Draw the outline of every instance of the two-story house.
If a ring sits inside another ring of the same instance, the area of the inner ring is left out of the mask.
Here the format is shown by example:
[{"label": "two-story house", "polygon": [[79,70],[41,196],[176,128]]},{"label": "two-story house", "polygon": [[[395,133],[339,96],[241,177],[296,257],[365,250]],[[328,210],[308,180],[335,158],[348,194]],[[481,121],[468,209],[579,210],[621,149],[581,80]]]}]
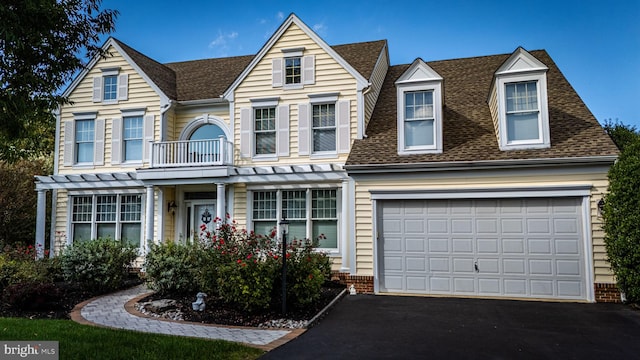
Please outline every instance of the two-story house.
[{"label": "two-story house", "polygon": [[545,51],[516,50],[512,54],[429,62],[417,59],[411,64],[390,66],[386,40],[330,46],[292,13],[255,55],[161,64],[112,37],[103,46],[111,56],[94,59],[64,93],[72,101],[58,110],[54,175],[35,178],[39,197],[37,243],[44,244],[45,195],[51,190],[53,252],[72,242],[109,237],[138,244],[143,255],[151,243],[187,240],[199,234],[201,227],[215,231],[216,217],[234,219],[240,227],[268,234],[286,216],[291,238],[316,238],[323,233],[320,248],[331,255],[336,276],[363,291],[595,301],[616,291],[605,253],[598,204],[607,186],[607,171],[618,151]]}]

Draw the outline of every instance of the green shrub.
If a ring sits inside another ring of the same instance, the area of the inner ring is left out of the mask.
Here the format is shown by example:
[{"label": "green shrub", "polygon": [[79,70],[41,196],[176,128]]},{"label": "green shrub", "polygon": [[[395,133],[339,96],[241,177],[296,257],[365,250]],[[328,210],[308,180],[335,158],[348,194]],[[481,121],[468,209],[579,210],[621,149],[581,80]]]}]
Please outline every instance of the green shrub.
[{"label": "green shrub", "polygon": [[331,267],[329,257],[324,253],[315,252],[312,241],[306,240],[304,241],[294,241],[291,246],[291,250],[287,252],[292,255],[287,259],[287,300],[292,306],[303,307],[313,303],[320,298],[322,285],[330,277]]},{"label": "green shrub", "polygon": [[164,244],[152,245],[149,252],[146,256],[145,262],[146,280],[151,288],[161,293],[184,293],[201,291],[201,278],[199,269],[202,264],[204,253],[204,249],[198,244],[182,244],[174,242],[165,242]]},{"label": "green shrub", "polygon": [[22,310],[35,310],[50,309],[56,306],[56,303],[60,301],[61,297],[61,290],[51,283],[32,282],[12,284],[4,289],[2,298],[4,302],[11,307]]},{"label": "green shrub", "polygon": [[86,290],[93,292],[105,292],[115,290],[122,287],[128,276],[129,270],[137,256],[137,248],[129,244],[109,239],[100,239],[91,241],[77,242],[65,248],[61,254],[60,261],[65,281],[76,283]]},{"label": "green shrub", "polygon": [[35,249],[31,246],[25,246],[18,244],[14,246],[5,246],[0,254],[0,291],[11,285],[21,283],[49,283],[61,280],[61,272],[58,259],[46,257],[42,259],[35,259]]},{"label": "green shrub", "polygon": [[634,302],[640,301],[640,140],[636,140],[633,144],[627,145],[614,165],[609,170],[609,193],[605,198],[605,205],[603,211],[605,238],[605,243],[609,260],[616,277],[619,288],[625,293],[628,300]]}]

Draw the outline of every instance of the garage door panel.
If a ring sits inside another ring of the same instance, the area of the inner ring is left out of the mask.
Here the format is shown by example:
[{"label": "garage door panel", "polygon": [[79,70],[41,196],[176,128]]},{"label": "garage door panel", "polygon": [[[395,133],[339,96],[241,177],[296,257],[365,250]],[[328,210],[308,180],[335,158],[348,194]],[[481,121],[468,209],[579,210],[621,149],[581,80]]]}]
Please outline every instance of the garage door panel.
[{"label": "garage door panel", "polygon": [[453,282],[454,288],[453,290],[455,294],[467,293],[472,294],[476,292],[475,283],[475,279],[468,277],[454,277]]},{"label": "garage door panel", "polygon": [[498,239],[496,238],[492,238],[490,239],[477,239],[476,243],[477,245],[477,253],[480,254],[485,254],[489,255],[494,254],[494,255],[499,253]]},{"label": "garage door panel", "polygon": [[411,253],[417,253],[415,252],[425,253],[425,242],[424,238],[407,238],[405,239],[406,247],[406,252]]},{"label": "garage door panel", "polygon": [[429,282],[431,293],[451,293],[452,289],[451,284],[451,277],[442,277],[434,276],[430,278]]},{"label": "garage door panel", "polygon": [[568,239],[555,239],[555,250],[556,254],[563,255],[580,255],[580,240],[577,238],[572,238]]},{"label": "garage door panel", "polygon": [[508,219],[502,219],[501,224],[501,228],[502,234],[524,234],[524,230],[525,228],[523,222],[525,222],[521,219],[512,219],[506,218]]},{"label": "garage door panel", "polygon": [[417,200],[381,201],[380,224],[382,228],[379,257],[382,264],[378,267],[381,291],[434,294],[583,299],[586,295],[582,225],[581,199],[575,198],[554,199],[548,198],[529,199]]},{"label": "garage door panel", "polygon": [[478,258],[477,260],[478,272],[483,275],[488,274],[500,274],[499,259],[495,258]]},{"label": "garage door panel", "polygon": [[449,251],[449,239],[447,238],[443,239],[435,238],[429,238],[428,241],[429,246],[428,247],[428,251],[432,253],[448,253]]},{"label": "garage door panel", "polygon": [[503,273],[506,275],[524,275],[526,272],[526,263],[524,259],[503,259]]},{"label": "garage door panel", "polygon": [[547,238],[531,238],[527,240],[528,248],[528,253],[535,255],[552,255],[552,250],[551,239]]},{"label": "garage door panel", "polygon": [[538,297],[551,297],[554,295],[553,286],[553,280],[530,280],[530,285],[531,293],[530,291],[531,296]]},{"label": "garage door panel", "polygon": [[553,276],[553,271],[552,260],[548,259],[529,259],[529,274],[534,275],[538,275]]},{"label": "garage door panel", "polygon": [[455,238],[453,239],[452,240],[452,253],[455,254],[473,254],[474,250],[473,245],[473,239],[471,238]]},{"label": "garage door panel", "polygon": [[426,270],[426,261],[424,257],[410,257],[406,258],[406,271],[411,272],[425,272]]},{"label": "garage door panel", "polygon": [[499,278],[478,278],[478,290],[480,294],[489,295],[500,295],[502,292],[500,285],[501,282]]},{"label": "garage door panel", "polygon": [[447,273],[451,272],[450,259],[448,258],[441,258],[431,257],[429,260],[429,270],[432,272],[447,272]]}]

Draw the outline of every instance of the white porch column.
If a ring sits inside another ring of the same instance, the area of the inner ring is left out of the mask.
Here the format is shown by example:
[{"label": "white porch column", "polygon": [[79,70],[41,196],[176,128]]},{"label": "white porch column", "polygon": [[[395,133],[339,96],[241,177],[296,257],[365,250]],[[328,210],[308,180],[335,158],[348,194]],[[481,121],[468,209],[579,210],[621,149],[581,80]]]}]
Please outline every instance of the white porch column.
[{"label": "white porch column", "polygon": [[217,186],[217,192],[216,211],[217,215],[216,216],[220,218],[222,221],[217,224],[218,227],[220,223],[225,222],[226,222],[226,213],[225,208],[226,210],[225,201],[225,184],[223,183],[219,183],[215,185]]},{"label": "white porch column", "polygon": [[36,258],[41,259],[44,257],[45,245],[45,240],[44,233],[45,235],[46,213],[46,190],[41,189],[37,191],[37,200],[36,237],[35,242],[36,254]]},{"label": "white porch column", "polygon": [[150,245],[153,241],[154,223],[154,185],[150,185],[146,187],[146,202],[145,225],[146,223],[145,232],[145,242],[143,250],[145,254],[149,251]]},{"label": "white porch column", "polygon": [[341,254],[341,267],[340,272],[350,272],[349,255],[349,231],[348,231],[351,220],[349,217],[350,212],[349,209],[349,179],[342,179],[341,204],[341,220],[340,224]]},{"label": "white porch column", "polygon": [[168,210],[167,209],[165,204],[164,187],[158,187],[158,205],[157,209],[158,213],[158,237],[155,239],[157,244],[164,242],[165,238],[164,230],[165,228],[165,215]]}]

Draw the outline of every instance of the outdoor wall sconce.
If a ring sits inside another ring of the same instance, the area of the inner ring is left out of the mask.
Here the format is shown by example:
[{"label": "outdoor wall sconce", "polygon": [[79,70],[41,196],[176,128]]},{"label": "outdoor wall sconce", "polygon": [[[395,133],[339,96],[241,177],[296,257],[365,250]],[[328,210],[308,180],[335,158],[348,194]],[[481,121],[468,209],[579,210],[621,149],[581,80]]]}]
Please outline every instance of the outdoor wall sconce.
[{"label": "outdoor wall sconce", "polygon": [[177,210],[177,205],[175,201],[170,201],[168,204],[167,209],[169,213],[174,214],[175,214],[176,208]]},{"label": "outdoor wall sconce", "polygon": [[604,198],[601,198],[597,204],[598,215],[601,216],[602,216],[605,204],[605,202]]}]

